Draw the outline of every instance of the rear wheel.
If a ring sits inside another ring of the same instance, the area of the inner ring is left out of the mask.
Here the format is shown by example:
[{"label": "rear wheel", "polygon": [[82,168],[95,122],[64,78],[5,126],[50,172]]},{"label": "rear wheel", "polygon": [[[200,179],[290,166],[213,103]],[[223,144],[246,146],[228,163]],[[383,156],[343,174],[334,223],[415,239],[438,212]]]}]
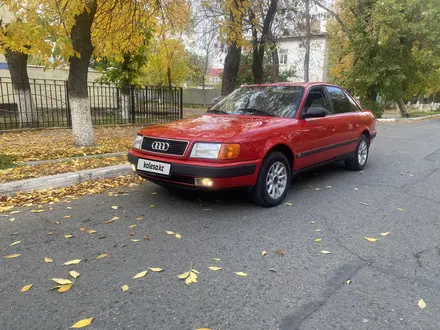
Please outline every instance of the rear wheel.
[{"label": "rear wheel", "polygon": [[345,161],[345,164],[348,169],[358,171],[363,170],[367,162],[369,154],[369,143],[368,139],[365,135],[361,135],[354,157],[352,159]]},{"label": "rear wheel", "polygon": [[291,171],[290,164],[286,156],[280,152],[275,151],[270,153],[269,153],[263,161],[255,187],[253,188],[252,195],[253,202],[258,205],[266,207],[272,207],[281,203],[286,197],[291,178]]}]

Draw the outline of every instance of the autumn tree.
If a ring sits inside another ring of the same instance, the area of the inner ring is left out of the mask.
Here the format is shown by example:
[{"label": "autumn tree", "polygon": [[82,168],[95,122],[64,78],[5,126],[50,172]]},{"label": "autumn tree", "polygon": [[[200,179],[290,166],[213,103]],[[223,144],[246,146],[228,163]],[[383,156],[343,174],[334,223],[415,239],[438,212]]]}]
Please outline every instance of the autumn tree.
[{"label": "autumn tree", "polygon": [[13,1],[1,1],[0,6],[4,6],[4,13],[11,13],[9,17],[2,17],[0,24],[0,50],[4,53],[8,66],[11,77],[11,81],[14,92],[18,98],[17,103],[19,114],[18,118],[21,127],[31,127],[36,124],[37,118],[33,103],[27,68],[28,57],[31,55],[38,55],[44,58],[49,58],[51,51],[51,45],[46,39],[49,32],[45,26],[38,25],[36,26],[28,19],[29,13],[35,10],[35,7],[29,6],[24,10],[19,12]]},{"label": "autumn tree", "polygon": [[440,30],[438,26],[438,17],[440,17],[440,0],[381,0],[358,1],[352,0],[341,0],[337,5],[334,15],[335,19],[329,26],[330,40],[329,44],[331,67],[330,74],[334,81],[350,89],[360,96],[363,106],[378,110],[376,99],[378,94],[386,101],[395,101],[398,105],[402,116],[409,116],[403,100],[417,93],[426,91],[430,84],[438,84],[433,82],[440,67]]}]

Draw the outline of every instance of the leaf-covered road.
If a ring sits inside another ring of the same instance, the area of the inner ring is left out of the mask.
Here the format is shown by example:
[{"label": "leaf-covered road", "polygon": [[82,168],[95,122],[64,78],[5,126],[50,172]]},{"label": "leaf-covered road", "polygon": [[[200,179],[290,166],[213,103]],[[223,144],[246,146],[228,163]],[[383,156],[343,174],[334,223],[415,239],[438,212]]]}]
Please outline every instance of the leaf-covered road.
[{"label": "leaf-covered road", "polygon": [[[440,121],[380,125],[377,139],[373,142],[369,163],[363,173],[345,171],[341,165],[327,167],[294,180],[285,205],[270,209],[258,208],[235,196],[173,194],[150,183],[124,189],[117,196],[107,194],[86,196],[63,203],[41,205],[44,212],[30,212],[37,207],[16,209],[19,213],[0,213],[0,322],[2,329],[66,329],[78,322],[89,325],[86,329],[280,329],[327,330],[344,329],[437,329],[440,322],[440,162]],[[58,285],[52,279],[69,280]]]}]

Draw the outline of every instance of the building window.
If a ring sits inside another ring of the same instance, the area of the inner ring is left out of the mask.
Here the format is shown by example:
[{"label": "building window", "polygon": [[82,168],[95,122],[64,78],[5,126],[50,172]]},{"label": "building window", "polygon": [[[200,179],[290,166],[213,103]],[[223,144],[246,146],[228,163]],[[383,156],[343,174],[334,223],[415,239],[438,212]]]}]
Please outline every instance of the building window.
[{"label": "building window", "polygon": [[279,52],[279,61],[280,65],[286,65],[288,60],[288,51],[285,49],[281,49]]}]

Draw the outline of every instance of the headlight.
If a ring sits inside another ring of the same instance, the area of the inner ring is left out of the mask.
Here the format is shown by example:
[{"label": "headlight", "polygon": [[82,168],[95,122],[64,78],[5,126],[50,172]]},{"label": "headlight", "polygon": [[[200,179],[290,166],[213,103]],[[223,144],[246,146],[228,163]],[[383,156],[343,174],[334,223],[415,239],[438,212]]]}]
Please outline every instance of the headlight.
[{"label": "headlight", "polygon": [[221,144],[215,143],[195,143],[192,148],[192,150],[190,156],[192,158],[200,158],[213,159],[217,159],[221,146]]},{"label": "headlight", "polygon": [[141,135],[137,135],[134,140],[133,144],[132,145],[133,148],[137,149],[141,149],[142,139],[143,141],[143,136]]},{"label": "headlight", "polygon": [[223,159],[221,160],[229,159],[233,159],[238,157],[240,152],[240,144],[229,144],[207,143],[195,143],[192,149],[190,156],[192,158],[218,159]]}]

